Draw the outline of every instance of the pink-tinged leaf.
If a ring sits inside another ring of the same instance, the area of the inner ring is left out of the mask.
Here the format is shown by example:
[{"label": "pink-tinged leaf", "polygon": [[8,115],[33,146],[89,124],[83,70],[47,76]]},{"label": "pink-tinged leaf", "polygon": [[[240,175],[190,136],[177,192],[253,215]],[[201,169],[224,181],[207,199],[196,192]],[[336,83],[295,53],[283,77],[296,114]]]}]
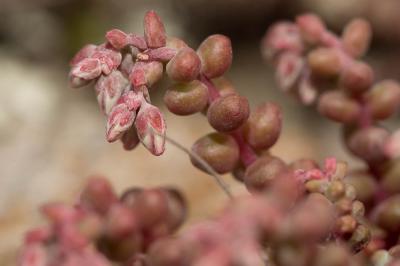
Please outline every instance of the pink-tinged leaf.
[{"label": "pink-tinged leaf", "polygon": [[127,105],[123,103],[114,106],[110,111],[107,123],[106,134],[106,138],[108,142],[113,142],[120,138],[124,132],[126,132],[133,124],[135,120],[136,115],[136,111],[130,111]]},{"label": "pink-tinged leaf", "polygon": [[298,95],[301,102],[306,105],[310,105],[314,103],[316,101],[318,93],[317,89],[314,87],[308,77],[302,77],[299,83],[298,88]]},{"label": "pink-tinged leaf", "polygon": [[53,233],[53,231],[51,227],[45,226],[47,227],[42,227],[36,228],[27,232],[25,236],[24,242],[27,244],[30,244],[44,242],[48,240],[52,237]]},{"label": "pink-tinged leaf", "polygon": [[86,58],[89,58],[94,53],[97,48],[97,46],[92,44],[87,44],[89,45],[85,45],[82,49],[78,51],[72,59],[71,58],[70,65],[71,67],[74,66],[81,61]]},{"label": "pink-tinged leaf", "polygon": [[101,109],[105,114],[109,114],[112,108],[117,102],[125,90],[125,89],[128,84],[128,80],[124,77],[120,71],[115,70],[109,74],[111,75],[105,76],[101,76],[98,80],[95,87],[98,102]]},{"label": "pink-tinged leaf", "polygon": [[262,48],[263,56],[267,59],[272,59],[282,52],[287,51],[295,53],[300,53],[304,49],[299,29],[294,23],[286,22],[282,22],[276,24],[270,28],[262,41]]},{"label": "pink-tinged leaf", "polygon": [[124,149],[129,151],[132,150],[137,147],[137,146],[140,142],[137,132],[135,127],[131,127],[128,131],[125,132],[121,138],[121,142],[123,143],[123,147]]},{"label": "pink-tinged leaf", "polygon": [[122,103],[127,105],[127,108],[131,111],[137,111],[141,105],[144,100],[142,92],[132,91],[131,90],[126,92],[119,98],[117,103],[120,104]]},{"label": "pink-tinged leaf", "polygon": [[121,63],[120,68],[121,72],[127,77],[129,77],[129,76],[132,71],[134,64],[133,58],[131,54],[129,53],[125,55]]},{"label": "pink-tinged leaf", "polygon": [[165,121],[162,114],[157,107],[154,106],[145,102],[143,102],[141,107],[138,113],[135,125],[137,132],[139,138],[142,143],[152,154],[156,155],[160,155],[164,152],[165,148],[165,140],[166,126]]},{"label": "pink-tinged leaf", "polygon": [[126,46],[127,46],[129,42],[129,35],[120,30],[116,29],[111,29],[113,30],[108,31],[105,36],[107,40],[114,48],[118,50],[122,49]]},{"label": "pink-tinged leaf", "polygon": [[129,45],[131,45],[141,50],[145,50],[147,49],[147,45],[146,41],[144,37],[133,34],[129,34],[128,37],[128,41]]},{"label": "pink-tinged leaf", "polygon": [[332,157],[330,157],[325,159],[324,167],[324,171],[327,178],[328,178],[332,177],[335,173],[337,168],[337,162],[336,158]]},{"label": "pink-tinged leaf", "polygon": [[384,152],[386,156],[392,159],[399,158],[400,156],[400,130],[397,130],[391,134],[386,140],[384,146]]},{"label": "pink-tinged leaf", "polygon": [[36,244],[29,244],[24,247],[21,253],[18,258],[18,262],[17,265],[20,266],[48,266],[47,252],[46,251],[45,247],[40,244],[34,243]]},{"label": "pink-tinged leaf", "polygon": [[162,48],[153,49],[148,51],[147,54],[149,55],[149,59],[158,61],[167,62],[169,61],[176,55],[177,51],[178,50],[166,47],[160,47]]},{"label": "pink-tinged leaf", "polygon": [[79,62],[71,69],[70,76],[74,78],[80,78],[86,80],[91,80],[96,78],[100,75],[102,70],[100,59],[86,58]]},{"label": "pink-tinged leaf", "polygon": [[103,45],[98,47],[91,57],[91,58],[95,58],[99,60],[101,64],[101,68],[102,72],[106,75],[110,74],[113,70],[117,69],[121,63],[122,59],[122,56],[120,52],[110,49],[107,48]]},{"label": "pink-tinged leaf", "polygon": [[296,54],[292,53],[285,53],[280,56],[278,61],[277,68],[275,76],[277,82],[280,89],[286,92],[293,88],[296,83],[300,77],[303,71],[304,67],[304,61],[301,57]]},{"label": "pink-tinged leaf", "polygon": [[81,212],[77,209],[65,205],[60,203],[50,203],[41,207],[41,211],[43,215],[51,221],[57,224],[72,222],[74,222],[78,220],[78,219],[82,217],[82,212]]},{"label": "pink-tinged leaf", "polygon": [[160,17],[153,11],[148,11],[145,16],[144,21],[144,33],[146,42],[149,48],[157,48],[162,47],[166,45],[166,38],[165,29]]}]

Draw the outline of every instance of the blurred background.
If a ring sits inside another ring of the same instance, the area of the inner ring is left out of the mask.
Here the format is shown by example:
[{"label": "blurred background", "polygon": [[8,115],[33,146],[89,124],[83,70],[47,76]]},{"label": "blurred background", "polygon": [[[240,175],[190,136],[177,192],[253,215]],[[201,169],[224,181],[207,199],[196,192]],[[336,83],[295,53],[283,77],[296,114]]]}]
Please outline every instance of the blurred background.
[{"label": "blurred background", "polygon": [[[259,48],[260,40],[268,26],[277,20],[294,18],[298,14],[312,11],[322,16],[332,30],[339,31],[352,17],[361,16],[367,18],[372,23],[374,31],[373,45],[367,59],[375,67],[377,79],[389,77],[400,79],[400,54],[399,50],[400,34],[400,0],[158,0],[120,0],[116,1],[96,0],[0,0],[0,207],[0,265],[15,265],[14,258],[25,230],[43,222],[36,209],[44,202],[53,201],[73,202],[88,177],[94,174],[101,174],[109,178],[119,193],[129,186],[173,185],[183,190],[190,203],[190,222],[210,216],[223,205],[225,198],[211,178],[191,166],[187,156],[169,145],[164,156],[154,158],[141,146],[131,152],[124,151],[120,143],[108,144],[104,136],[105,121],[98,109],[94,91],[90,88],[74,90],[67,87],[68,61],[80,47],[87,43],[100,43],[104,41],[104,32],[111,28],[119,28],[125,31],[141,33],[143,14],[150,9],[156,10],[164,20],[168,34],[184,39],[194,48],[208,35],[214,33],[226,34],[232,39],[234,52],[234,63],[227,76],[232,80],[240,93],[248,97],[253,106],[264,100],[279,102],[283,109],[284,123],[282,135],[272,152],[289,161],[302,157],[311,157],[321,161],[327,156],[333,155],[359,166],[355,160],[342,149],[339,126],[320,117],[311,109],[303,107],[293,99],[282,94],[274,85],[272,68],[261,59]],[[212,130],[203,116],[177,117],[165,112],[168,126],[168,134],[188,147],[199,137]],[[163,81],[152,91],[152,97],[159,106],[163,106],[160,100],[167,84]],[[226,176],[226,180],[237,194],[246,193],[241,184]]]}]

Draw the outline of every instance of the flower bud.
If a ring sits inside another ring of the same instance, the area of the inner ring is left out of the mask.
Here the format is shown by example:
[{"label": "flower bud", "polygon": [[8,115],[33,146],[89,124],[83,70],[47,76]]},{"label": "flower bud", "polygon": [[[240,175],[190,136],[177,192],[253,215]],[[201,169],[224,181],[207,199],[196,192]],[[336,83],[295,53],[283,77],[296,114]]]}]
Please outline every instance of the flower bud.
[{"label": "flower bud", "polygon": [[141,50],[145,50],[148,48],[147,45],[145,38],[141,36],[139,36],[135,34],[128,34],[128,40],[127,38],[128,44],[132,46],[132,48],[136,48]]},{"label": "flower bud", "polygon": [[269,187],[273,180],[281,175],[287,171],[287,167],[285,163],[280,159],[276,157],[272,156],[264,156],[259,158],[248,167],[245,172],[244,181],[246,187],[250,192],[254,192],[261,191]]},{"label": "flower bud", "polygon": [[189,82],[197,78],[200,72],[201,64],[200,58],[193,49],[189,48],[182,48],[169,62],[166,67],[166,71],[169,77],[173,80],[179,82]]},{"label": "flower bud", "polygon": [[[116,239],[108,237],[104,237],[99,239],[97,243],[97,249],[103,254],[110,260],[117,262],[125,262],[135,256],[144,249],[144,240],[140,234],[132,234],[127,237],[123,238],[116,238]],[[98,265],[96,264],[77,264],[80,265]],[[111,264],[104,264],[105,266],[109,266]],[[100,264],[102,266],[104,265]]]},{"label": "flower bud", "polygon": [[325,196],[333,202],[337,201],[345,195],[345,185],[342,181],[338,180],[335,180],[331,181],[326,189]]},{"label": "flower bud", "polygon": [[342,42],[345,50],[352,56],[356,58],[363,56],[365,54],[369,47],[372,35],[372,30],[369,22],[365,20],[360,18],[356,18],[349,22],[345,28],[342,35]]},{"label": "flower bud", "polygon": [[[102,71],[101,64],[100,60],[91,58],[85,58],[72,67],[70,74],[70,76],[74,78],[78,78],[86,80],[91,80],[96,78],[100,75]],[[74,85],[75,83],[71,84]]]},{"label": "flower bud", "polygon": [[356,130],[349,134],[348,138],[346,138],[346,144],[350,151],[355,155],[359,157],[368,162],[380,162],[385,159],[383,148],[386,138],[390,135],[386,129],[378,127],[370,127]]},{"label": "flower bud", "polygon": [[[239,160],[239,148],[235,140],[231,136],[221,133],[214,132],[216,133],[211,133],[203,137],[196,141],[192,147],[192,151],[199,156],[213,168],[217,173],[222,174],[227,173],[233,170],[237,164]],[[201,170],[208,172],[203,167],[195,158],[191,157],[192,164]]]},{"label": "flower bud", "polygon": [[105,76],[101,76],[96,83],[95,89],[97,94],[97,99],[100,107],[103,112],[107,115],[109,114],[111,110],[116,104],[118,100],[121,96],[125,89],[128,84],[128,80],[124,77],[120,71],[115,70],[109,74],[111,75]]},{"label": "flower bud", "polygon": [[396,130],[386,139],[384,147],[384,152],[387,157],[392,159],[399,158],[400,158],[400,130]]},{"label": "flower bud", "polygon": [[373,176],[371,176],[368,172],[363,170],[358,170],[360,171],[352,171],[348,173],[344,180],[346,184],[350,184],[351,185],[355,188],[357,196],[357,199],[363,202],[364,204],[368,205],[373,202],[374,197],[377,187],[377,183]]},{"label": "flower bud", "polygon": [[135,88],[145,85],[149,87],[153,85],[162,78],[163,70],[163,66],[161,62],[155,61],[151,61],[149,62],[136,62],[133,67],[131,72],[129,78],[132,84]]},{"label": "flower bud", "polygon": [[314,83],[315,82],[312,82],[308,76],[303,76],[299,82],[298,87],[298,97],[301,103],[305,105],[309,105],[314,104],[317,98],[318,94],[318,90]]},{"label": "flower bud", "polygon": [[179,228],[184,222],[186,218],[187,214],[187,202],[184,196],[179,190],[172,188],[168,188],[164,190],[167,195],[168,211],[167,217],[165,222],[166,222],[169,229],[172,232]]},{"label": "flower bud", "polygon": [[229,94],[237,94],[237,92],[231,81],[226,78],[222,76],[212,80],[213,83],[216,88],[221,96],[225,96]]},{"label": "flower bud", "polygon": [[177,50],[177,51],[183,48],[188,48],[188,45],[182,40],[178,38],[174,37],[172,37],[168,36],[166,42],[166,47]]},{"label": "flower bud", "polygon": [[398,211],[400,208],[400,197],[398,194],[387,199],[379,204],[374,210],[372,214],[372,219],[377,225],[391,233],[398,233],[400,229],[400,212]]},{"label": "flower bud", "polygon": [[369,242],[371,238],[371,233],[367,226],[360,224],[362,225],[358,225],[348,242],[353,252],[356,253],[360,251],[365,247],[366,247]]},{"label": "flower bud", "polygon": [[341,84],[350,95],[355,95],[357,96],[362,94],[369,89],[373,82],[374,78],[374,74],[372,69],[369,65],[365,63],[360,61],[361,62],[355,62],[348,67],[344,69],[341,75]]},{"label": "flower bud", "polygon": [[109,75],[112,71],[118,68],[121,63],[122,59],[122,56],[120,52],[110,49],[106,48],[105,45],[98,46],[91,56],[92,59],[98,59],[100,62],[101,66],[101,70],[105,75]]},{"label": "flower bud", "polygon": [[231,94],[224,97],[221,97],[212,102],[208,109],[207,116],[210,125],[218,131],[223,132],[229,132],[234,130],[240,127],[248,119],[249,115],[249,104],[247,98],[241,96],[236,94]]},{"label": "flower bud", "polygon": [[350,215],[346,215],[339,217],[336,221],[335,228],[335,232],[339,234],[340,235],[347,235],[353,233],[356,228],[357,224],[357,221]]},{"label": "flower bud", "polygon": [[400,157],[399,159],[391,160],[385,168],[384,170],[383,177],[381,184],[384,190],[391,194],[398,193],[400,192]]},{"label": "flower bud", "polygon": [[105,214],[109,209],[117,200],[117,198],[110,183],[105,179],[100,177],[97,177],[89,179],[88,183],[82,193],[80,197],[80,204],[86,208],[97,211],[101,214]]},{"label": "flower bud", "polygon": [[137,132],[135,127],[132,127],[126,131],[122,136],[121,139],[122,144],[123,142],[123,147],[124,149],[129,151],[134,149],[140,142],[139,138],[138,137]]},{"label": "flower bud", "polygon": [[105,233],[108,237],[116,239],[119,238],[123,238],[128,236],[138,229],[138,222],[133,213],[129,208],[121,204],[117,203],[118,204],[113,204],[108,212],[106,217],[105,228]]},{"label": "flower bud", "polygon": [[149,48],[157,48],[162,47],[166,45],[166,38],[165,29],[160,17],[157,15],[155,11],[148,11],[145,16],[144,21],[144,34],[146,42]]},{"label": "flower bud", "polygon": [[34,244],[29,244],[23,248],[21,252],[18,257],[18,261],[17,265],[20,266],[45,266],[49,264],[49,259],[46,250],[45,246],[41,244],[36,243]]},{"label": "flower bud", "polygon": [[157,241],[150,247],[149,252],[149,257],[150,265],[155,266],[170,266],[185,265],[185,255],[184,248],[182,244],[178,239],[170,237],[171,238],[167,238],[161,239]]},{"label": "flower bud", "polygon": [[399,109],[400,105],[400,86],[398,82],[391,80],[384,80],[376,83],[368,93],[366,97],[366,103],[369,108],[371,115],[375,119],[385,119],[389,117]]},{"label": "flower bud", "polygon": [[153,154],[157,156],[163,153],[165,149],[165,142],[166,126],[165,121],[162,114],[157,107],[147,103],[148,102],[143,102],[136,119],[135,124],[137,131],[138,136],[143,145]]},{"label": "flower bud", "polygon": [[107,40],[115,49],[120,50],[127,46],[129,42],[129,38],[127,34],[120,30],[116,29],[111,29],[113,30],[108,31],[105,36]]},{"label": "flower bud", "polygon": [[324,78],[330,78],[335,77],[339,74],[342,69],[342,65],[340,56],[338,50],[334,48],[317,48],[309,53],[307,58],[309,66],[311,70],[313,75]]},{"label": "flower bud", "polygon": [[305,64],[303,58],[297,54],[289,52],[284,52],[279,58],[277,62],[276,72],[275,75],[275,79],[280,89],[285,92],[290,91],[295,85],[298,81],[304,69]]},{"label": "flower bud", "polygon": [[133,124],[135,120],[136,115],[136,111],[129,110],[128,106],[124,103],[116,104],[111,110],[107,122],[106,134],[106,138],[108,142],[113,142],[119,139]]},{"label": "flower bud", "polygon": [[74,66],[81,61],[86,58],[90,58],[97,48],[97,46],[92,44],[87,44],[76,53],[72,59],[71,58],[70,65],[71,67]]},{"label": "flower bud", "polygon": [[247,143],[251,145],[254,149],[258,150],[262,150],[267,149],[274,145],[278,139],[281,131],[282,123],[282,115],[279,106],[274,103],[266,102],[256,108],[250,115],[243,129],[243,135]]},{"label": "flower bud", "polygon": [[261,48],[262,54],[265,59],[270,60],[277,56],[280,53],[286,51],[297,53],[302,52],[304,48],[298,26],[293,23],[287,22],[281,22],[276,24],[269,28],[262,41]]},{"label": "flower bud", "polygon": [[208,89],[201,81],[195,80],[189,83],[177,83],[172,85],[166,92],[164,96],[164,102],[169,110],[173,113],[179,115],[188,115],[196,113],[201,111],[207,106],[208,102]]},{"label": "flower bud", "polygon": [[223,75],[229,68],[232,62],[232,48],[230,39],[228,37],[221,35],[218,34],[210,36],[201,43],[197,51],[202,63],[201,69],[201,73],[205,75],[208,78],[212,79]]},{"label": "flower bud", "polygon": [[300,30],[302,37],[305,41],[306,42],[311,45],[315,45],[318,44],[320,40],[322,35],[326,29],[325,30],[325,25],[324,23],[319,16],[309,13],[310,14],[305,14],[301,15],[296,18],[296,23]]},{"label": "flower bud", "polygon": [[361,112],[361,108],[360,104],[356,101],[348,97],[340,91],[327,91],[321,95],[318,101],[318,109],[319,113],[328,118],[334,121],[342,123],[351,123],[358,119]]}]

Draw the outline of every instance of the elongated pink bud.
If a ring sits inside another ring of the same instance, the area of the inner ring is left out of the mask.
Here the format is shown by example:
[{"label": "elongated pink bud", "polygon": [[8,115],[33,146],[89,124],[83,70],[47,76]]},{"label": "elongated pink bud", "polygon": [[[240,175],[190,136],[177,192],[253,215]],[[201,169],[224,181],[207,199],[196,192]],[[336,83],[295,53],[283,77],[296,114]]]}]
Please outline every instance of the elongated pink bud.
[{"label": "elongated pink bud", "polygon": [[129,35],[120,30],[116,29],[111,29],[113,30],[108,31],[105,36],[107,40],[112,46],[118,50],[119,50],[123,48],[128,45],[129,41]]},{"label": "elongated pink bud", "polygon": [[101,63],[99,59],[86,58],[79,62],[71,69],[70,76],[74,78],[78,78],[86,80],[91,80],[96,78],[100,75],[102,70],[101,65]]},{"label": "elongated pink bud", "polygon": [[153,85],[162,78],[163,70],[163,66],[161,62],[153,61],[149,62],[136,62],[133,67],[129,77],[130,81],[134,88],[137,88],[144,85],[151,86]]},{"label": "elongated pink bud", "polygon": [[113,142],[120,138],[124,132],[125,132],[133,125],[136,116],[136,112],[129,110],[128,104],[122,103],[118,104],[112,108],[109,114],[108,121],[107,120],[106,138],[108,142]]},{"label": "elongated pink bud", "polygon": [[122,74],[119,70],[114,70],[110,75],[106,76],[101,76],[97,82],[95,87],[97,95],[98,102],[101,109],[105,114],[109,114],[111,110],[116,104],[119,99],[126,88],[128,81]]},{"label": "elongated pink bud", "polygon": [[165,62],[167,62],[173,58],[176,55],[177,51],[178,50],[166,47],[160,47],[162,48],[153,49],[147,52],[147,55],[148,53],[150,59],[153,60]]},{"label": "elongated pink bud", "polygon": [[79,50],[71,60],[70,62],[70,66],[74,66],[81,61],[86,58],[89,58],[95,51],[97,47],[96,45],[91,44],[87,44],[80,50]]},{"label": "elongated pink bud", "polygon": [[144,102],[143,94],[142,92],[132,91],[127,91],[120,97],[117,103],[120,104],[126,104],[128,109],[131,111],[135,111],[136,112],[139,108],[142,102],[143,100]]},{"label": "elongated pink bud", "polygon": [[111,73],[114,70],[118,68],[121,63],[122,59],[122,54],[114,50],[109,49],[103,46],[99,46],[96,50],[92,55],[91,58],[94,58],[99,60],[101,64],[101,69],[103,73],[107,75]]},{"label": "elongated pink bud", "polygon": [[129,34],[128,37],[128,41],[129,45],[131,45],[141,50],[145,50],[147,49],[147,45],[144,37],[143,36],[139,36],[134,34]]},{"label": "elongated pink bud", "polygon": [[145,16],[144,21],[144,33],[146,42],[149,48],[157,48],[162,47],[166,45],[166,38],[165,29],[160,17],[157,15],[155,11],[148,11]]},{"label": "elongated pink bud", "polygon": [[321,39],[322,35],[326,29],[325,30],[325,25],[323,21],[322,21],[320,17],[314,14],[305,14],[298,16],[296,19],[296,23],[300,30],[302,36],[304,40],[308,43],[312,45],[318,44]]},{"label": "elongated pink bud", "polygon": [[304,68],[304,60],[298,55],[294,53],[288,52],[283,54],[279,58],[277,66],[277,70],[275,76],[276,81],[280,89],[286,92],[290,90],[296,83],[299,79]]},{"label": "elongated pink bud", "polygon": [[138,113],[137,118],[135,124],[137,131],[138,136],[142,143],[152,154],[156,155],[160,155],[164,152],[165,148],[165,140],[166,126],[165,121],[162,114],[157,107],[154,106],[145,102],[143,102],[141,107]]}]

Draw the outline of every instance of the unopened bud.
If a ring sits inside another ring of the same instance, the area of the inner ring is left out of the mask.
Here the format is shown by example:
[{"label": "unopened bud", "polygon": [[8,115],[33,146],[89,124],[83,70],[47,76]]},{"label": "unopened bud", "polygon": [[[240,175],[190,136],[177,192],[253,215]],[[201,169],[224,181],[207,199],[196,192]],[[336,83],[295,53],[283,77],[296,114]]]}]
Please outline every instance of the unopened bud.
[{"label": "unopened bud", "polygon": [[372,203],[377,187],[377,183],[373,176],[371,176],[368,172],[363,170],[358,170],[360,171],[352,171],[345,177],[344,182],[351,185],[355,188],[357,195],[357,199],[358,199],[363,202],[363,203],[368,204]]},{"label": "unopened bud", "polygon": [[91,57],[92,55],[95,51],[97,47],[96,45],[91,44],[87,44],[77,52],[73,58],[71,59],[70,64],[71,67],[76,65],[78,63],[84,59]]},{"label": "unopened bud", "polygon": [[86,80],[91,80],[96,78],[100,75],[102,71],[101,64],[100,60],[91,58],[85,58],[72,67],[70,74],[70,76],[74,78],[78,78]]},{"label": "unopened bud", "polygon": [[304,59],[297,54],[288,52],[282,54],[279,58],[277,62],[276,72],[275,75],[275,79],[278,85],[281,90],[286,92],[292,89],[298,81],[304,69],[305,64]]},{"label": "unopened bud", "polygon": [[184,41],[176,37],[172,37],[168,36],[166,42],[166,47],[177,50],[177,51],[183,48],[187,48],[188,46]]},{"label": "unopened bud", "polygon": [[232,62],[232,49],[231,42],[229,38],[223,35],[216,34],[210,36],[201,43],[197,51],[202,63],[201,72],[208,78],[212,79],[223,75],[229,68]]},{"label": "unopened bud", "polygon": [[[221,133],[211,133],[196,141],[192,147],[192,151],[199,156],[213,168],[217,172],[221,174],[227,173],[233,170],[237,164],[239,160],[239,148],[235,140],[231,136]],[[202,170],[206,172],[207,171],[200,162],[198,162],[195,157],[191,157],[191,161],[193,165]]]},{"label": "unopened bud", "polygon": [[338,50],[334,48],[318,48],[308,53],[308,63],[313,75],[320,76],[324,78],[330,78],[335,77],[339,74],[342,69],[342,65],[340,56]]},{"label": "unopened bud", "polygon": [[341,84],[349,94],[354,95],[359,95],[363,93],[369,89],[373,82],[374,78],[374,74],[372,68],[367,64],[363,62],[355,62],[343,70],[341,77]]},{"label": "unopened bud", "polygon": [[106,134],[106,138],[108,142],[113,142],[119,139],[133,124],[135,120],[136,115],[136,111],[129,110],[128,106],[124,103],[116,104],[111,110],[107,122]]},{"label": "unopened bud", "polygon": [[207,116],[210,125],[218,131],[223,132],[229,132],[234,130],[242,126],[249,116],[249,104],[247,98],[241,96],[236,94],[231,94],[224,97],[219,98],[212,103],[208,109]]},{"label": "unopened bud", "polygon": [[129,78],[132,84],[135,88],[145,85],[149,87],[153,85],[162,78],[163,70],[163,66],[161,62],[156,61],[152,61],[150,62],[136,62],[133,67],[131,72]]},{"label": "unopened bud", "polygon": [[144,21],[144,33],[146,42],[149,48],[157,48],[162,47],[166,45],[166,38],[165,29],[160,17],[157,15],[155,11],[148,11],[145,16]]},{"label": "unopened bud", "polygon": [[385,230],[392,233],[398,233],[400,229],[400,212],[398,211],[400,208],[400,195],[396,195],[389,198],[382,202],[377,206],[375,208],[372,214],[372,220],[379,226]]},{"label": "unopened bud", "polygon": [[107,40],[114,48],[118,50],[122,49],[126,46],[127,46],[129,42],[129,38],[127,34],[120,30],[116,29],[111,29],[113,30],[108,31],[105,36]]},{"label": "unopened bud", "polygon": [[391,194],[398,193],[400,192],[400,158],[396,159],[395,159],[388,162],[387,167],[386,165],[383,172],[383,178],[381,182],[381,184],[384,190]]},{"label": "unopened bud", "polygon": [[260,105],[253,111],[251,113],[244,127],[243,132],[244,137],[247,143],[249,143],[254,149],[258,150],[262,150],[267,149],[274,145],[278,139],[280,135],[282,124],[282,116],[280,107],[274,103],[267,102]]},{"label": "unopened bud", "polygon": [[356,58],[363,56],[365,54],[369,47],[372,35],[372,31],[371,26],[368,21],[360,18],[356,18],[347,24],[342,35],[342,42],[345,50],[352,56]]},{"label": "unopened bud", "polygon": [[169,110],[173,113],[179,115],[188,115],[196,113],[201,111],[207,106],[208,102],[208,89],[201,81],[195,80],[189,83],[177,83],[172,85],[166,92],[164,96],[164,102]]},{"label": "unopened bud", "polygon": [[342,123],[351,123],[358,119],[361,112],[361,108],[360,104],[356,101],[348,97],[343,93],[339,91],[327,91],[320,96],[318,103],[318,111],[324,116],[334,121]]},{"label": "unopened bud", "polygon": [[396,130],[389,136],[385,142],[384,148],[384,152],[387,157],[392,159],[399,158],[400,158],[400,130]]},{"label": "unopened bud", "polygon": [[140,142],[139,137],[138,139],[136,128],[134,127],[132,127],[124,133],[121,138],[121,140],[123,144],[124,149],[130,151],[128,150],[133,150]]},{"label": "unopened bud", "polygon": [[372,117],[379,120],[388,118],[397,111],[400,107],[400,87],[399,83],[393,80],[384,80],[376,83],[368,93],[366,97],[366,103],[368,107]]},{"label": "unopened bud", "polygon": [[320,40],[322,35],[326,29],[325,30],[325,25],[323,21],[322,21],[320,17],[314,14],[305,14],[298,16],[296,19],[296,23],[300,30],[301,34],[303,38],[307,43],[311,45],[315,45],[319,43]]},{"label": "unopened bud", "polygon": [[166,71],[169,77],[173,80],[179,82],[189,82],[197,78],[200,72],[201,64],[200,58],[193,49],[189,48],[182,48],[169,62],[166,67]]},{"label": "unopened bud", "polygon": [[138,222],[135,217],[132,211],[127,207],[121,204],[113,204],[107,214],[105,228],[105,232],[108,237],[113,238],[122,238],[127,236],[131,234],[138,229]]},{"label": "unopened bud", "polygon": [[138,136],[143,145],[153,154],[158,156],[164,152],[165,148],[165,142],[166,126],[165,121],[162,114],[158,108],[144,101],[137,115],[135,124],[137,131]]}]

